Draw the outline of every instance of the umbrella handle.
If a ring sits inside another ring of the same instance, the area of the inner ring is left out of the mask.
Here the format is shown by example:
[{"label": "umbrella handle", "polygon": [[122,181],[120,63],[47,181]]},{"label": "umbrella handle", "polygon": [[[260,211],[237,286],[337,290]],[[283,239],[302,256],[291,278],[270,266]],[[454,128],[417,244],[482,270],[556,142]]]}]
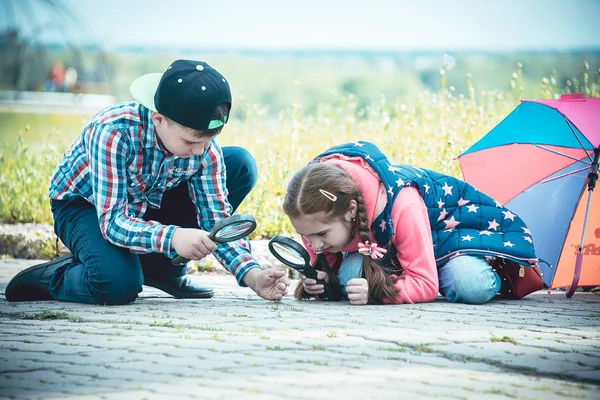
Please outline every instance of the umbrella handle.
[{"label": "umbrella handle", "polygon": [[579,252],[576,256],[576,260],[574,273],[573,280],[570,286],[566,288],[566,296],[567,298],[571,298],[578,286],[578,282],[579,282],[582,263],[583,255],[580,248]]},{"label": "umbrella handle", "polygon": [[587,218],[595,185],[598,178],[598,166],[600,155],[600,148],[596,149],[596,150],[588,178],[588,198],[585,212],[582,232],[579,250],[576,256],[575,266],[573,280],[570,286],[566,288],[566,297],[571,298],[577,287],[579,280],[581,271],[583,255],[582,251],[587,224]]}]

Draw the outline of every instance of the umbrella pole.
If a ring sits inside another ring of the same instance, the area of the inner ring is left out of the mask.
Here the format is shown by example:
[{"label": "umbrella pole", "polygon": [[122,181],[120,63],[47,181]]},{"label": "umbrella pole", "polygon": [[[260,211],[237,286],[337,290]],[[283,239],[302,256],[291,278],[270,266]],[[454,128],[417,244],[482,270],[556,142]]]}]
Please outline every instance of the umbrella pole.
[{"label": "umbrella pole", "polygon": [[566,297],[569,298],[573,295],[577,287],[579,281],[583,259],[583,255],[582,251],[584,244],[585,235],[587,224],[587,218],[594,188],[598,177],[598,166],[600,154],[600,148],[596,148],[594,159],[591,165],[590,172],[588,175],[588,197],[584,219],[580,244],[576,258],[573,280],[570,286],[566,287]]}]

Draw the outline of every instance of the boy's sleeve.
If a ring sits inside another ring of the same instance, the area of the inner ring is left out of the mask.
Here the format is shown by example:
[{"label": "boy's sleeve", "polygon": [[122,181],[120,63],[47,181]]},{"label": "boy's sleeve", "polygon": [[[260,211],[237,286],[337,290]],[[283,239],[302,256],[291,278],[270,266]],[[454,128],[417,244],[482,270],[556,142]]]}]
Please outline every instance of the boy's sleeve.
[{"label": "boy's sleeve", "polygon": [[156,252],[171,255],[171,239],[176,226],[164,225],[154,221],[146,221],[137,217],[127,200],[127,156],[129,149],[129,141],[128,136],[111,126],[98,124],[89,127],[87,138],[88,142],[86,146],[90,172],[92,189],[100,226],[102,234],[107,241],[121,247],[125,247],[135,252],[142,253]]},{"label": "boy's sleeve", "polygon": [[395,232],[392,241],[397,251],[397,258],[404,271],[395,285],[398,290],[396,301],[400,303],[411,303],[428,302],[434,300],[438,293],[439,283],[433,248],[432,234],[426,206],[417,189],[412,187],[404,187],[396,198],[392,211],[392,219]]},{"label": "boy's sleeve", "polygon": [[[231,215],[232,207],[227,199],[226,174],[223,153],[217,142],[213,139],[202,158],[200,171],[193,176],[189,181],[190,196],[197,210],[198,226],[205,231],[210,231],[216,222]],[[260,267],[251,255],[249,241],[245,238],[236,241],[218,244],[217,249],[214,253],[219,262],[234,275],[240,286],[246,286],[242,280],[245,275],[250,269]]]}]

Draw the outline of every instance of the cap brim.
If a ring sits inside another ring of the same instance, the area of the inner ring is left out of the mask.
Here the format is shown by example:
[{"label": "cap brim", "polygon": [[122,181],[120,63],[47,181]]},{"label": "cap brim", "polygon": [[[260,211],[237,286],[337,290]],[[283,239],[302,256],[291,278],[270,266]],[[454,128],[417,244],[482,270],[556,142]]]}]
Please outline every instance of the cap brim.
[{"label": "cap brim", "polygon": [[155,112],[157,112],[154,101],[154,97],[163,73],[151,73],[142,76],[135,80],[130,86],[130,92],[134,99],[146,107]]}]

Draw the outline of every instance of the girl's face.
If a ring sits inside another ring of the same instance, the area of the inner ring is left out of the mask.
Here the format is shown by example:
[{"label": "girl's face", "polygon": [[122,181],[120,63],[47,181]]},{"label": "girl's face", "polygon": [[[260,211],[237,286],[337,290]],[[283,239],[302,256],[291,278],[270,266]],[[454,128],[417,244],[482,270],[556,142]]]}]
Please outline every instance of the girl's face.
[{"label": "girl's face", "polygon": [[316,253],[328,252],[333,253],[342,251],[352,240],[354,221],[356,213],[356,209],[354,205],[344,216],[334,218],[328,217],[322,212],[306,215],[296,218],[289,218],[296,231],[306,239],[311,245]]}]

